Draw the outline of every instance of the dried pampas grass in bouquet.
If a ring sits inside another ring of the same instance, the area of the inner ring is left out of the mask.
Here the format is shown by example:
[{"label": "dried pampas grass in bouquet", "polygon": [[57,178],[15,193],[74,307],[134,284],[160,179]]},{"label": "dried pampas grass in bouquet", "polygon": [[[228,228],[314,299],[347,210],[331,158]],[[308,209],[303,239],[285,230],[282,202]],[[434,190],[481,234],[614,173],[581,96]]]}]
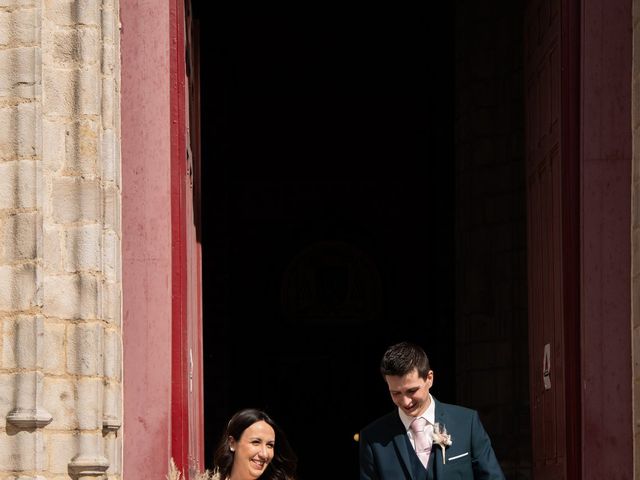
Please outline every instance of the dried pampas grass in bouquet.
[{"label": "dried pampas grass in bouquet", "polygon": [[[182,473],[178,470],[176,465],[173,459],[171,459],[169,465],[168,472],[166,478],[168,480],[184,480]],[[193,480],[210,480],[213,478],[210,472],[208,470],[197,474]]]}]

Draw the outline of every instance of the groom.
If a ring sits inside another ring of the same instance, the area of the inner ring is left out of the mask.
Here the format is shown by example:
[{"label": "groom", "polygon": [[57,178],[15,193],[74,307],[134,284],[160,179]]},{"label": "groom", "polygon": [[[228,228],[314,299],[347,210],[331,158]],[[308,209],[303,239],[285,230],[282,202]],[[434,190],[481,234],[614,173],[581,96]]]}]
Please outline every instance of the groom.
[{"label": "groom", "polygon": [[504,476],[496,458],[488,436],[481,423],[476,411],[438,401],[430,395],[429,391],[433,383],[433,372],[430,368],[428,357],[422,348],[408,341],[389,346],[382,359],[380,369],[389,389],[392,401],[399,408],[373,422],[361,430],[359,439],[360,461],[360,480],[426,480],[469,479],[504,480]]}]

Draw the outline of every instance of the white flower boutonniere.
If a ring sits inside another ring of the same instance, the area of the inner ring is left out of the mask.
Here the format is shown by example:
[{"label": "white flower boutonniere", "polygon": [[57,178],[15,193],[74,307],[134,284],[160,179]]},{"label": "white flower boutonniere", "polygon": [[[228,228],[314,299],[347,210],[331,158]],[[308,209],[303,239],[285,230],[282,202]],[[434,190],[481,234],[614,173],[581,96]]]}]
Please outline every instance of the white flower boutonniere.
[{"label": "white flower boutonniere", "polygon": [[439,445],[442,450],[443,463],[446,463],[445,448],[452,445],[452,440],[451,436],[447,431],[445,426],[440,424],[437,421],[434,425],[433,436],[433,443]]}]

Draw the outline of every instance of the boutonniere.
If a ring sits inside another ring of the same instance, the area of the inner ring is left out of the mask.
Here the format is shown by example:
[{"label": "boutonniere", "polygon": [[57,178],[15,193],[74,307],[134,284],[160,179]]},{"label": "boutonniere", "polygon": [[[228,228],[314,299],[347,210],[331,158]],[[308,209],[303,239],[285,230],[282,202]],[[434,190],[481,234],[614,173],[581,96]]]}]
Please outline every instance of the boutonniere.
[{"label": "boutonniere", "polygon": [[439,445],[442,450],[443,463],[446,463],[445,452],[445,448],[452,445],[452,440],[451,436],[447,431],[445,426],[440,424],[436,422],[434,425],[433,436],[433,443]]}]

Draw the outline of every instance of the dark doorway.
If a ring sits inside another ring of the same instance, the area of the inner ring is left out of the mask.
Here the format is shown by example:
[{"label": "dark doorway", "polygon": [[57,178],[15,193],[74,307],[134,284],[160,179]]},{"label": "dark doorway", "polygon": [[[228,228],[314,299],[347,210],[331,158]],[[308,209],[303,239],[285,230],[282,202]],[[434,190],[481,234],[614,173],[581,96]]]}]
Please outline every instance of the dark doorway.
[{"label": "dark doorway", "polygon": [[255,10],[238,10],[206,2],[194,2],[194,15],[201,25],[203,290],[204,331],[205,453],[209,467],[213,449],[230,415],[239,408],[253,406],[266,409],[282,425],[298,455],[301,479],[357,478],[357,445],[352,436],[367,423],[393,407],[376,368],[386,345],[405,339],[420,343],[429,351],[437,378],[432,393],[443,401],[455,401],[454,242],[454,86],[453,13],[446,1],[431,5],[428,13],[400,9]]}]

